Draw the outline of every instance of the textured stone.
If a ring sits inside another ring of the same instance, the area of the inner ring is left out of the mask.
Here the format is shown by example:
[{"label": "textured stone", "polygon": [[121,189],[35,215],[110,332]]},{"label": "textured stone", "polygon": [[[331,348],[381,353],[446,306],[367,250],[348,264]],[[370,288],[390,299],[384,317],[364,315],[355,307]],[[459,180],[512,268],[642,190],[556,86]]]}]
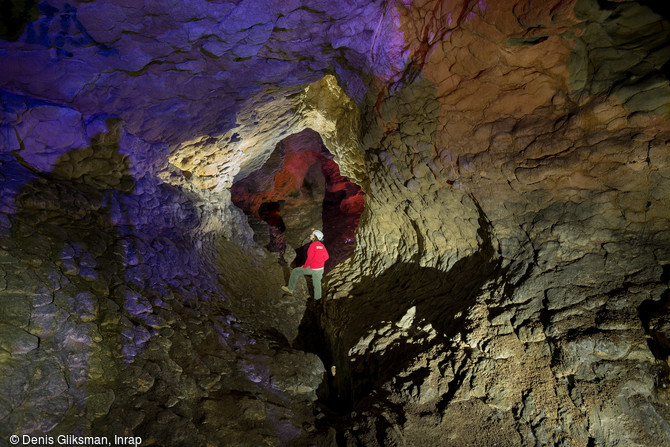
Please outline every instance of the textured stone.
[{"label": "textured stone", "polygon": [[[291,396],[296,399],[301,400],[316,400],[316,390],[321,382],[325,371],[324,367],[320,360],[315,356],[311,354],[297,355],[291,355],[284,353],[280,353],[272,360],[271,378],[270,378],[272,386],[281,392]],[[296,380],[295,374],[300,376],[300,380]]]},{"label": "textured stone", "polygon": [[0,324],[0,347],[13,355],[20,355],[25,354],[37,348],[39,343],[39,339],[24,330],[8,324]]},{"label": "textured stone", "polygon": [[[670,58],[667,12],[653,2],[572,0],[547,4],[518,0],[490,2],[330,2],[326,1],[164,2],[97,1],[71,4],[46,0],[15,23],[2,16],[0,90],[0,433],[114,433],[139,436],[154,445],[669,445],[667,381],[670,182],[667,63]],[[293,193],[283,208],[292,211],[292,243],[298,247],[308,228],[346,226],[352,249],[324,278],[324,300],[314,304],[303,281],[292,297],[279,292],[289,272],[264,250],[258,229],[268,229],[233,206],[235,185],[248,177],[247,191],[265,194],[275,182]],[[324,180],[336,170],[315,170],[306,162],[280,165],[294,148],[315,144],[362,192]],[[302,204],[321,204],[343,194],[339,206],[358,218],[345,222]]]},{"label": "textured stone", "polygon": [[93,394],[86,399],[86,410],[87,412],[86,417],[90,419],[95,419],[104,416],[108,413],[115,397],[113,390],[107,390],[106,392]]}]

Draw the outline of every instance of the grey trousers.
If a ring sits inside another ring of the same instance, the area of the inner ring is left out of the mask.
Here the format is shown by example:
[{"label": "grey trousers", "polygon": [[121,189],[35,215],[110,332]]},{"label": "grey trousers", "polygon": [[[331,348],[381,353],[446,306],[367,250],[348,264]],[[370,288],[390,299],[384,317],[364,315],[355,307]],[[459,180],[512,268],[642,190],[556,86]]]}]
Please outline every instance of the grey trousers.
[{"label": "grey trousers", "polygon": [[289,281],[288,288],[294,291],[297,281],[300,276],[309,275],[312,277],[313,286],[314,290],[314,299],[317,300],[321,299],[322,290],[321,287],[321,282],[324,271],[324,269],[315,270],[308,268],[297,267],[292,270]]}]

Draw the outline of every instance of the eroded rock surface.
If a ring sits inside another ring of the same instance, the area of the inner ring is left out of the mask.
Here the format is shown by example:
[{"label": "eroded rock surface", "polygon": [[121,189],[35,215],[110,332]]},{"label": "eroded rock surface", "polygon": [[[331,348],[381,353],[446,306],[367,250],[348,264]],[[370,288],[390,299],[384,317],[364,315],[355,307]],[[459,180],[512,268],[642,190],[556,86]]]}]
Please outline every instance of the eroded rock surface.
[{"label": "eroded rock surface", "polygon": [[[670,445],[668,403],[670,219],[669,23],[665,9],[649,2],[535,1],[293,2],[146,2],[139,6],[121,1],[64,2],[49,0],[12,10],[18,21],[2,20],[0,160],[0,446],[13,434],[136,435],[147,445],[480,445],[647,446]],[[340,172],[362,188],[365,198],[353,255],[324,277],[324,300],[314,304],[303,281],[293,296],[280,294],[288,272],[254,239],[251,221],[231,203],[231,185],[255,172],[257,185],[272,185],[277,143],[318,131]]]}]

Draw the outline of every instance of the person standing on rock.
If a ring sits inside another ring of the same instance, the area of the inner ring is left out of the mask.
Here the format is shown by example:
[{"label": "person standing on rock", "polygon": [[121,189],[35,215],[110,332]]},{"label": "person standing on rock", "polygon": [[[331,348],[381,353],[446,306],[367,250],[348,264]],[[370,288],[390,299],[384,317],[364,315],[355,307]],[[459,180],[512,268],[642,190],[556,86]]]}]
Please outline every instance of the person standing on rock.
[{"label": "person standing on rock", "polygon": [[322,241],[324,236],[322,232],[318,230],[313,230],[310,236],[311,243],[308,248],[307,255],[307,259],[302,267],[297,267],[292,270],[290,277],[288,286],[282,286],[281,289],[289,294],[293,294],[299,276],[311,275],[314,289],[314,296],[315,300],[320,300],[322,291],[321,288],[321,281],[324,271],[325,262],[329,257],[327,250]]}]

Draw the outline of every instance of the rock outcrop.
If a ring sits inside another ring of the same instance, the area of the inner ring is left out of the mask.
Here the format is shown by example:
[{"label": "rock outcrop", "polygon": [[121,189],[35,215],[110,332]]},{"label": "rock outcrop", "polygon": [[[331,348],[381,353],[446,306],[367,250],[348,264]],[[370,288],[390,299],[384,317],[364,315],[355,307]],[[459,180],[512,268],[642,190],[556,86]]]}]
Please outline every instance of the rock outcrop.
[{"label": "rock outcrop", "polygon": [[[0,24],[0,98],[0,446],[9,445],[12,435],[140,436],[144,445],[476,445],[647,446],[670,445],[669,381],[670,219],[670,25],[666,8],[645,1],[481,1],[347,2],[213,1],[128,3],[123,1],[45,2],[16,2]],[[356,247],[324,277],[324,300],[315,303],[303,281],[292,296],[280,294],[288,272],[253,231],[263,226],[232,203],[254,214],[263,200],[295,200],[314,207],[292,214],[291,248],[296,250],[309,226],[332,227],[334,218],[323,210],[329,194],[326,177],[336,178],[347,200],[338,203]]]}]

